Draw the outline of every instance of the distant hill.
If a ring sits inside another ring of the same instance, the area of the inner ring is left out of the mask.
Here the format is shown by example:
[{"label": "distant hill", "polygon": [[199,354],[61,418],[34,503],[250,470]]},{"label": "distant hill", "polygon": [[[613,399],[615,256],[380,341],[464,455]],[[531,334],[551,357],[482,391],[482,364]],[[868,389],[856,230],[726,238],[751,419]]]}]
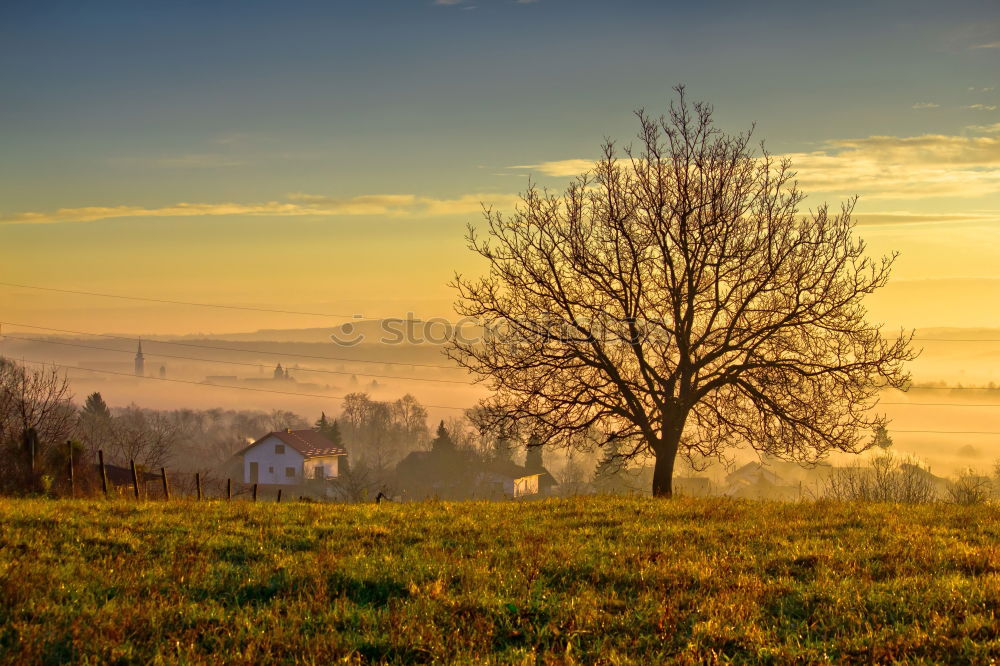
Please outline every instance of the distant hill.
[{"label": "distant hill", "polygon": [[[252,332],[217,334],[194,334],[169,338],[183,340],[187,339],[310,343],[329,343],[339,341],[346,343],[361,338],[364,344],[381,343],[397,344],[442,345],[448,338],[453,328],[442,320],[419,320],[382,319],[378,320],[355,320],[323,327],[296,329],[262,329]],[[481,329],[476,326],[466,326],[461,329],[466,336],[478,335]]]}]

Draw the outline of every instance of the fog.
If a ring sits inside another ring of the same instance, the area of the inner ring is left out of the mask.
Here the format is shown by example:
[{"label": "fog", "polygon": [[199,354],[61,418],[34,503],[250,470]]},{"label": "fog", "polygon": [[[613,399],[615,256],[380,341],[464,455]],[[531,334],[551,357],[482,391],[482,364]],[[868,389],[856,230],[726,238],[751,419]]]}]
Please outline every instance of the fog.
[{"label": "fog", "polygon": [[[380,327],[374,322],[360,322],[351,333],[365,335],[364,341],[355,345],[336,344],[329,335],[344,335],[340,328],[272,330],[222,336],[147,337],[142,340],[145,366],[143,378],[133,376],[136,341],[129,337],[58,336],[34,330],[5,330],[0,342],[0,355],[16,360],[52,362],[65,367],[78,405],[90,393],[99,391],[108,404],[116,408],[134,404],[151,409],[232,409],[289,410],[312,422],[324,412],[333,419],[340,412],[341,398],[348,393],[365,392],[373,399],[390,401],[411,393],[426,407],[430,424],[458,417],[488,391],[444,356],[439,330],[428,337],[426,328],[399,344],[379,343]],[[943,328],[918,330],[914,345],[924,350],[911,365],[914,386],[908,392],[888,391],[882,395],[882,409],[891,419],[889,430],[895,453],[915,456],[936,475],[949,476],[970,468],[988,474],[1000,455],[1000,434],[1000,429],[1000,330]],[[578,454],[568,465],[593,469],[597,454]],[[552,451],[549,463],[557,475],[568,463],[562,454]],[[759,458],[751,451],[736,451],[730,463],[737,465]],[[837,453],[827,460],[836,466],[856,463],[858,457]],[[721,480],[728,468],[717,464],[700,473]],[[274,370],[279,362],[289,378],[275,379]]]}]

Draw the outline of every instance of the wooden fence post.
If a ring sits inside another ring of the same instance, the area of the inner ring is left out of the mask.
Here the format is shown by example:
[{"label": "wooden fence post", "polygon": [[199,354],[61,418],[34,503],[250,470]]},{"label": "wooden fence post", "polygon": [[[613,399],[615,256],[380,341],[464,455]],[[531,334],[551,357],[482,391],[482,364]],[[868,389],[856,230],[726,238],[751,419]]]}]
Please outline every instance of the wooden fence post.
[{"label": "wooden fence post", "polygon": [[202,491],[202,487],[200,473],[196,471],[195,476],[197,492],[197,501],[201,501],[203,496]]},{"label": "wooden fence post", "polygon": [[71,491],[71,498],[75,496],[75,479],[73,463],[73,444],[71,440],[67,440],[67,444],[69,460],[69,476]]},{"label": "wooden fence post", "polygon": [[165,500],[169,500],[170,498],[167,475],[165,467],[161,467],[162,483]]},{"label": "wooden fence post", "polygon": [[103,494],[107,497],[108,493],[108,483],[106,470],[104,462],[103,450],[99,450],[98,455],[100,470],[102,489]]},{"label": "wooden fence post", "polygon": [[255,503],[257,500],[258,484],[254,482],[252,490],[252,499]]},{"label": "wooden fence post", "polygon": [[134,492],[135,499],[139,500],[140,494],[137,473],[134,459],[131,459],[130,462],[131,474]]},{"label": "wooden fence post", "polygon": [[282,494],[282,489],[279,488],[277,494],[277,502],[280,503]]},{"label": "wooden fence post", "polygon": [[232,482],[231,478],[227,478],[227,500],[231,500],[232,498]]}]

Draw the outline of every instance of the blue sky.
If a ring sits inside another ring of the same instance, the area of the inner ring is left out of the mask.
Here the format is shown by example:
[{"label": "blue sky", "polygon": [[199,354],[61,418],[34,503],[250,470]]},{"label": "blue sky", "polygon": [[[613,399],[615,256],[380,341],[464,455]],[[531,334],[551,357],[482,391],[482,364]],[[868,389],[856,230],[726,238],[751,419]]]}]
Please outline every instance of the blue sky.
[{"label": "blue sky", "polygon": [[[453,268],[466,267],[460,235],[480,199],[508,204],[530,173],[544,184],[562,185],[573,170],[569,161],[591,159],[605,135],[628,141],[635,131],[633,108],[662,109],[675,83],[687,83],[691,97],[714,103],[719,124],[734,131],[754,123],[772,151],[799,157],[805,187],[824,199],[862,193],[861,213],[924,224],[917,233],[877,231],[873,244],[904,248],[928,233],[994,233],[1000,204],[1000,6],[995,2],[709,3],[471,0],[456,2],[5,2],[0,8],[0,258],[25,283],[176,295],[200,284],[204,299],[281,300],[288,284],[269,293],[260,276],[232,277],[278,249],[321,268],[295,267],[295,299],[334,306],[323,285],[350,285],[350,300],[395,310],[410,302],[442,312],[449,297],[444,284]],[[9,294],[8,306],[33,317],[55,317],[68,304]],[[993,279],[988,255],[958,276]],[[929,277],[956,278],[947,260]],[[403,291],[385,276],[400,273],[411,277]],[[846,161],[868,165],[844,178]],[[150,315],[151,328],[174,321]],[[925,216],[960,216],[943,222]],[[912,280],[922,273],[903,267]]]}]

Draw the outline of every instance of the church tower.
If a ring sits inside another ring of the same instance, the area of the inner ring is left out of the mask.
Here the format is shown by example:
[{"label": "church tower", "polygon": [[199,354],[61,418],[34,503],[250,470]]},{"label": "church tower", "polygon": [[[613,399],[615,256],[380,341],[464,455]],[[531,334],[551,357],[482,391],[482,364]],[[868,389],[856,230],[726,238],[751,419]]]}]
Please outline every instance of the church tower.
[{"label": "church tower", "polygon": [[141,346],[141,338],[139,341],[134,363],[134,375],[140,377],[144,376],[144,358]]}]

